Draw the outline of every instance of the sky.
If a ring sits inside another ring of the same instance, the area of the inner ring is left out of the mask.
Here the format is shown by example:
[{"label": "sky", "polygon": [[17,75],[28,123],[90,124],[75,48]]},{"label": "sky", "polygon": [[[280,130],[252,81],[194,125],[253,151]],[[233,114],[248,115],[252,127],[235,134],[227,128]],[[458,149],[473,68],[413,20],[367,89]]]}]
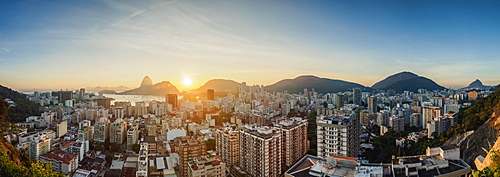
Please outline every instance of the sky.
[{"label": "sky", "polygon": [[[211,79],[229,79],[249,84],[270,85],[280,80],[305,75],[344,80],[370,86],[388,76],[403,71],[409,71],[430,78],[442,86],[455,88],[464,87],[476,79],[480,79],[485,85],[496,85],[500,83],[500,1],[368,1],[293,1],[194,0],[186,1],[156,1],[152,0],[130,1],[97,0],[79,1],[40,1],[36,0],[16,1],[0,0],[0,84],[16,89],[69,89],[102,86],[113,87],[123,85],[132,88],[139,87],[143,76],[149,76],[154,82],[169,81],[181,90],[196,88]],[[184,86],[185,80],[192,81],[192,86]]]}]

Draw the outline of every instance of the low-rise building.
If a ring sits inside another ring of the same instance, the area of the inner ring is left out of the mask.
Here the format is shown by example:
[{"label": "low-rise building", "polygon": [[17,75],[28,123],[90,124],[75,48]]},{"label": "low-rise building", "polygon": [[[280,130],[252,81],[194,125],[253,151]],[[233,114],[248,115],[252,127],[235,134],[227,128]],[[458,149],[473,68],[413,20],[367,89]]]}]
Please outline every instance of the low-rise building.
[{"label": "low-rise building", "polygon": [[392,171],[394,177],[413,176],[440,176],[444,177],[453,176],[469,176],[471,173],[471,167],[465,162],[460,158],[460,148],[455,145],[447,145],[439,147],[429,148],[428,147],[425,155],[413,156],[399,157],[392,159]]},{"label": "low-rise building", "polygon": [[40,156],[40,160],[43,162],[51,162],[54,171],[58,171],[64,173],[64,174],[68,174],[74,171],[78,168],[78,155],[76,154],[69,154],[63,151],[59,150],[54,150]]},{"label": "low-rise building", "polygon": [[188,176],[191,177],[203,177],[207,176],[220,177],[225,177],[226,175],[226,165],[218,156],[214,155],[207,155],[205,156],[200,156],[196,158],[192,161],[188,162],[189,169],[188,172]]}]

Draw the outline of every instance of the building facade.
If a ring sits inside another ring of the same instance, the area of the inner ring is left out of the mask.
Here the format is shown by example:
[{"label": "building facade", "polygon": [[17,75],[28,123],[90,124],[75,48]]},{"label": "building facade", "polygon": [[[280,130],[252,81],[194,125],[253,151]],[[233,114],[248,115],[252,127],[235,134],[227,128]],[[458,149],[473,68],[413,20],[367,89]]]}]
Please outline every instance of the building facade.
[{"label": "building facade", "polygon": [[282,137],[280,128],[274,127],[252,127],[248,126],[244,129],[239,131],[240,135],[240,156],[239,167],[245,171],[252,176],[265,177],[276,177],[281,175],[282,169]]},{"label": "building facade", "polygon": [[214,177],[225,177],[226,175],[226,165],[218,156],[214,155],[208,155],[204,156],[201,156],[197,157],[192,161],[188,162],[189,169],[188,172],[188,177],[205,177],[209,176]]},{"label": "building facade", "polygon": [[317,152],[319,157],[325,158],[331,155],[337,155],[344,156],[357,157],[359,152],[360,144],[360,128],[358,115],[354,111],[350,111],[344,112],[341,111],[331,116],[322,116],[318,118],[317,123]]},{"label": "building facade", "polygon": [[229,165],[237,165],[239,162],[239,131],[235,131],[231,128],[229,127],[225,127],[222,129],[217,130],[216,135],[216,149],[217,153],[221,159]]}]

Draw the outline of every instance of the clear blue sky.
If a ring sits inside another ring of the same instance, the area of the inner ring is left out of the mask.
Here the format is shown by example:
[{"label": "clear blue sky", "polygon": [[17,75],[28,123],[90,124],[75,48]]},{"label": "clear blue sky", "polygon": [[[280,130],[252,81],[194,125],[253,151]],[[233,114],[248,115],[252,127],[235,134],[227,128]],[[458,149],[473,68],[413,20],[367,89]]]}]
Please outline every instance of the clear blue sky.
[{"label": "clear blue sky", "polygon": [[183,78],[190,77],[194,83],[192,87],[200,86],[208,80],[216,78],[230,79],[251,84],[270,84],[285,78],[292,78],[304,74],[350,81],[369,86],[389,75],[402,71],[410,71],[430,78],[442,85],[449,87],[463,87],[478,78],[488,85],[500,84],[500,1],[344,1],[139,1],[33,1],[0,1],[0,84],[18,89],[41,88],[61,89],[94,86],[114,86],[123,85],[136,88],[145,75],[149,75],[155,83],[164,80],[170,81],[180,89],[188,89],[181,84]]}]

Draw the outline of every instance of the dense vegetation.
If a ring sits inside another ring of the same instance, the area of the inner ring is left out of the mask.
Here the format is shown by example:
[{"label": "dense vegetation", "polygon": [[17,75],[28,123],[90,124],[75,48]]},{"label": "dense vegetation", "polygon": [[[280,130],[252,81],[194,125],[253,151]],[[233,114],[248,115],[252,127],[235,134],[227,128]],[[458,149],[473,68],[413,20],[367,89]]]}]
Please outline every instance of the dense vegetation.
[{"label": "dense vegetation", "polygon": [[441,140],[445,141],[452,137],[452,136],[460,134],[470,130],[475,130],[485,123],[491,116],[495,110],[500,110],[500,89],[491,94],[484,98],[479,99],[472,105],[466,108],[461,109],[458,114],[458,123],[440,136]]},{"label": "dense vegetation", "polygon": [[[20,177],[24,176],[39,177],[46,176],[50,177],[57,176],[64,176],[59,172],[52,171],[52,165],[49,163],[45,163],[37,162],[29,158],[25,151],[17,149],[5,140],[2,135],[0,138],[0,175],[7,177]],[[12,127],[10,123],[2,121],[7,113],[9,108],[7,103],[2,99],[0,99],[0,118],[1,134],[5,130]]]},{"label": "dense vegetation", "polygon": [[475,130],[485,123],[491,116],[495,110],[500,110],[500,89],[484,98],[478,100],[472,105],[466,108],[461,109],[458,115],[458,123],[448,130],[449,131],[444,132],[434,139],[423,138],[416,143],[409,141],[408,147],[400,148],[395,145],[395,139],[402,137],[407,137],[408,133],[414,131],[414,130],[399,132],[390,131],[383,135],[373,139],[374,150],[368,150],[366,153],[367,158],[372,162],[389,162],[392,155],[401,156],[424,154],[427,147],[436,147],[441,146],[452,137],[466,132],[470,130]]},{"label": "dense vegetation", "polygon": [[[433,147],[440,146],[445,142],[441,142],[434,139],[429,139],[426,137],[422,139],[415,143],[414,141],[407,140],[404,147],[396,146],[396,139],[401,137],[406,138],[410,132],[414,132],[418,130],[416,127],[409,127],[407,126],[403,132],[388,131],[384,135],[374,138],[372,142],[374,147],[374,150],[368,149],[365,155],[370,162],[390,162],[392,155],[399,156],[408,156],[425,154],[426,147]],[[377,126],[372,126],[375,128],[380,128]]]},{"label": "dense vegetation", "polygon": [[30,116],[40,115],[39,110],[39,105],[27,99],[25,95],[6,87],[0,85],[0,99],[8,98],[12,100],[16,105],[17,106],[13,106],[8,110],[8,114],[6,116],[6,121],[14,123],[16,122],[25,121],[25,117],[26,118]]},{"label": "dense vegetation", "polygon": [[307,120],[308,122],[307,137],[310,143],[310,146],[307,152],[309,154],[313,155],[317,155],[317,125],[316,121],[317,113],[314,111],[308,115],[308,119]]},{"label": "dense vegetation", "polygon": [[432,90],[440,90],[445,89],[445,88],[437,84],[433,81],[427,78],[423,77],[416,77],[418,78],[409,79],[396,82],[396,83],[385,88],[382,90],[394,89],[396,92],[401,93],[399,92],[409,91],[418,92],[418,89],[425,88],[423,89]]},{"label": "dense vegetation", "polygon": [[473,170],[472,176],[477,177],[487,177],[492,176],[496,177],[500,176],[500,150],[495,150],[497,151],[492,151],[493,155],[490,157],[492,158],[491,161],[492,162],[489,167],[487,167],[484,169],[480,171]]}]

